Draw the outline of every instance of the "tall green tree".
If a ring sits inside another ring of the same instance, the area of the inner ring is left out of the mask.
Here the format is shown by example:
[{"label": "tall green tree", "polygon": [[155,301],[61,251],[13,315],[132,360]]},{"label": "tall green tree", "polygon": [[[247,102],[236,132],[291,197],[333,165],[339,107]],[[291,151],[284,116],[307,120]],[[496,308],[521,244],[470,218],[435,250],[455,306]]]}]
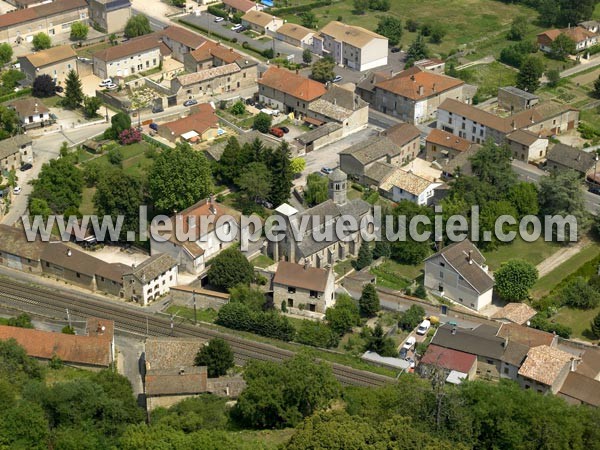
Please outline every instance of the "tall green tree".
[{"label": "tall green tree", "polygon": [[596,98],[600,98],[600,76],[595,80],[593,86],[594,87],[593,94]]},{"label": "tall green tree", "polygon": [[360,246],[358,255],[357,259],[353,263],[353,265],[356,270],[361,270],[366,267],[370,265],[373,261],[373,257],[372,250],[370,247],[368,242],[363,241]]},{"label": "tall green tree", "polygon": [[600,313],[598,313],[593,319],[591,322],[591,326],[590,327],[593,334],[596,338],[600,339]]},{"label": "tall green tree", "polygon": [[383,329],[380,323],[378,323],[372,331],[371,331],[366,344],[366,350],[374,352],[380,355],[380,356],[389,357],[397,356],[396,346],[391,338],[385,336]]},{"label": "tall green tree", "polygon": [[65,96],[63,100],[63,106],[73,109],[80,107],[84,99],[84,95],[82,89],[82,84],[78,74],[74,70],[70,70],[67,75],[65,82]]},{"label": "tall green tree", "polygon": [[233,136],[228,139],[228,140],[221,157],[216,166],[216,171],[221,180],[226,183],[231,183],[239,177],[247,161],[243,160],[244,155],[241,150],[242,150],[238,140]]},{"label": "tall green tree", "polygon": [[400,41],[402,34],[403,29],[401,20],[392,16],[385,16],[380,18],[377,27],[376,32],[388,38],[389,45],[397,45]]},{"label": "tall green tree", "polygon": [[307,49],[304,49],[302,55],[302,59],[304,64],[309,64],[312,62],[313,58],[311,50],[309,48],[305,48]]},{"label": "tall green tree", "polygon": [[120,111],[111,117],[111,127],[107,128],[104,133],[104,138],[109,139],[116,140],[121,132],[131,128],[131,117],[124,112]]},{"label": "tall green tree", "polygon": [[544,72],[544,64],[540,58],[533,56],[527,56],[522,63],[517,78],[517,87],[531,93],[535,92],[540,87],[540,78]]},{"label": "tall green tree", "polygon": [[[1,78],[3,87],[6,89],[11,90],[18,86],[19,82],[25,78],[25,74],[19,70],[14,69],[10,69],[3,72]],[[1,43],[0,45],[0,52],[1,50]]]},{"label": "tall green tree", "polygon": [[71,25],[70,40],[77,40],[81,41],[87,39],[88,34],[89,30],[89,26],[83,22],[75,22]]},{"label": "tall green tree", "polygon": [[518,16],[513,19],[511,26],[507,36],[509,40],[519,41],[523,40],[526,36],[528,32],[529,28],[529,22],[527,16]]},{"label": "tall green tree", "polygon": [[36,77],[33,82],[32,89],[32,94],[36,97],[40,98],[44,98],[54,96],[56,92],[56,88],[55,81],[47,74],[43,74]]},{"label": "tall green tree", "polygon": [[240,284],[250,284],[254,279],[254,268],[241,251],[234,247],[230,247],[217,255],[213,260],[207,273],[207,277],[210,284],[218,288],[225,289],[232,288]]},{"label": "tall green tree", "polygon": [[307,183],[306,187],[304,191],[304,200],[309,206],[313,206],[323,202],[328,199],[328,182],[327,178],[315,173],[312,173],[307,176]]},{"label": "tall green tree", "polygon": [[380,304],[379,297],[374,284],[368,282],[363,288],[361,296],[359,300],[359,306],[361,314],[368,317],[372,317],[376,315],[380,308]]},{"label": "tall green tree", "polygon": [[222,376],[226,374],[228,370],[234,366],[234,354],[229,344],[224,340],[220,338],[212,338],[207,344],[202,346],[195,358],[195,366],[206,366],[208,375],[210,378],[214,378]]},{"label": "tall green tree", "polygon": [[373,257],[374,259],[385,258],[389,258],[391,255],[391,248],[390,243],[384,240],[378,240],[378,242],[377,240],[373,249]]},{"label": "tall green tree", "polygon": [[20,121],[16,112],[13,108],[9,108],[3,105],[0,105],[0,139],[4,139],[15,134],[19,131],[20,127]]},{"label": "tall green tree", "polygon": [[131,38],[141,36],[146,34],[150,34],[152,31],[148,18],[148,17],[142,14],[138,14],[130,17],[127,22],[125,28],[124,33],[126,37]]},{"label": "tall green tree", "polygon": [[559,294],[561,302],[565,305],[575,308],[584,310],[593,309],[600,305],[600,293],[586,282],[586,280],[582,277],[575,277],[566,284],[562,289]]},{"label": "tall green tree", "polygon": [[369,4],[369,0],[353,0],[353,13],[359,15],[361,15],[366,14],[365,13],[368,8]]},{"label": "tall green tree", "polygon": [[213,189],[213,182],[209,163],[203,153],[194,151],[188,143],[180,143],[173,149],[169,148],[160,152],[156,157],[149,174],[149,193],[157,210],[165,212],[181,211],[203,198],[207,198]]},{"label": "tall green tree", "polygon": [[259,112],[255,117],[253,123],[253,128],[263,133],[268,133],[271,127],[272,121],[272,116],[263,112]]},{"label": "tall green tree", "polygon": [[236,181],[236,185],[240,188],[241,192],[245,194],[250,201],[265,200],[271,191],[272,181],[272,176],[271,172],[263,162],[253,162],[246,166],[243,172]]},{"label": "tall green tree", "polygon": [[332,330],[340,335],[350,332],[356,326],[360,324],[360,314],[359,309],[355,301],[349,296],[344,294],[336,296],[336,302],[334,306],[326,309],[325,317]]},{"label": "tall green tree", "polygon": [[407,50],[407,67],[411,67],[414,62],[425,58],[429,56],[429,51],[425,42],[424,38],[422,34],[418,34]]},{"label": "tall green tree", "polygon": [[62,214],[69,209],[73,208],[77,209],[81,203],[84,184],[82,172],[75,164],[74,158],[70,155],[51,160],[43,165],[38,178],[32,181],[33,190],[30,196],[30,204],[35,199],[44,200],[54,214]]},{"label": "tall green tree", "polygon": [[94,96],[84,96],[83,104],[83,108],[85,116],[89,118],[94,118],[97,114],[97,112],[103,102],[98,97]]},{"label": "tall green tree", "polygon": [[576,53],[576,43],[570,37],[561,32],[551,44],[551,55],[555,58],[561,60],[565,60],[568,56]]},{"label": "tall green tree", "polygon": [[316,14],[312,11],[305,11],[299,14],[301,25],[307,28],[317,28],[318,22],[318,20]]},{"label": "tall green tree", "polygon": [[474,175],[481,181],[490,185],[496,188],[501,192],[507,192],[516,181],[516,176],[512,170],[511,161],[511,152],[507,145],[498,147],[491,139],[488,139],[481,148],[471,159],[472,170]]},{"label": "tall green tree", "polygon": [[311,78],[317,81],[324,83],[332,80],[335,76],[334,69],[335,65],[335,61],[331,57],[327,56],[316,61],[312,64],[311,71]]},{"label": "tall green tree", "polygon": [[425,317],[426,313],[423,307],[419,305],[411,305],[408,309],[401,314],[399,319],[398,324],[401,329],[406,331],[410,331],[417,327],[422,321]]},{"label": "tall green tree", "polygon": [[51,39],[46,33],[41,32],[34,35],[34,36],[32,41],[34,49],[37,51],[44,50],[50,48],[52,44]]},{"label": "tall green tree", "polygon": [[272,175],[272,180],[271,189],[269,195],[269,200],[275,207],[287,201],[290,197],[293,184],[292,181],[294,174],[291,167],[291,151],[288,142],[282,142],[278,148],[272,150],[267,160],[267,164],[271,171]]},{"label": "tall green tree", "polygon": [[12,60],[13,54],[13,50],[10,44],[5,42],[0,44],[0,65],[4,65],[8,63]]},{"label": "tall green tree", "polygon": [[528,298],[529,292],[537,280],[538,276],[537,268],[532,264],[521,259],[511,259],[503,264],[494,274],[495,283],[495,287],[498,293],[504,300],[511,301],[522,301]]}]

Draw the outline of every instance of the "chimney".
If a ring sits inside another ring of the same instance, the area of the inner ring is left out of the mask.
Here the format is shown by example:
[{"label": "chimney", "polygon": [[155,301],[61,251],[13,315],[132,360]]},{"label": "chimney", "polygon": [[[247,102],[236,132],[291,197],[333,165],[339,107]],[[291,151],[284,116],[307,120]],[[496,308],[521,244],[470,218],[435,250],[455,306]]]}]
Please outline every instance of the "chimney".
[{"label": "chimney", "polygon": [[230,48],[230,52],[233,53],[234,49],[233,51],[233,48]]},{"label": "chimney", "polygon": [[305,271],[306,270],[309,268],[309,264],[307,260],[306,259],[303,266]]},{"label": "chimney", "polygon": [[436,93],[437,88],[436,83],[433,83],[432,88],[433,93]]},{"label": "chimney", "polygon": [[424,95],[424,87],[423,85],[419,85],[418,92],[420,96]]},{"label": "chimney", "polygon": [[185,370],[184,368],[180,368],[179,371],[179,375],[185,375]]},{"label": "chimney", "polygon": [[516,124],[514,120],[511,122],[511,125],[514,132],[516,129]]},{"label": "chimney", "polygon": [[575,372],[577,368],[577,361],[573,356],[571,359],[571,372]]},{"label": "chimney", "polygon": [[34,113],[38,113],[39,111],[38,105],[37,101],[34,105]]},{"label": "chimney", "polygon": [[213,202],[214,204],[215,198],[214,200],[214,195],[215,194],[211,193],[208,198],[208,203],[212,204]]},{"label": "chimney", "polygon": [[503,347],[506,348],[508,347],[509,339],[510,338],[506,337],[503,343]]},{"label": "chimney", "polygon": [[72,256],[72,252],[71,249],[68,249],[66,254],[67,254],[68,257],[71,257]]},{"label": "chimney", "polygon": [[295,71],[296,74],[299,74],[299,70],[297,68]]},{"label": "chimney", "polygon": [[468,255],[468,263],[471,265],[473,263],[472,254],[472,250],[469,250]]}]

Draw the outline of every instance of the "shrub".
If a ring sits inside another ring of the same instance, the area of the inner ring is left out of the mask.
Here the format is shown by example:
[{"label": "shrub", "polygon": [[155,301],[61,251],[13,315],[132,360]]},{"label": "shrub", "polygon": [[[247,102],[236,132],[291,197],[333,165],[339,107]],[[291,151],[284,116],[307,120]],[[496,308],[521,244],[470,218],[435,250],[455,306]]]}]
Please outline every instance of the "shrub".
[{"label": "shrub", "polygon": [[129,145],[135,143],[140,142],[142,138],[140,133],[137,129],[133,128],[128,129],[124,130],[119,134],[119,142],[123,145]]},{"label": "shrub", "polygon": [[275,338],[285,341],[292,341],[295,335],[295,329],[288,319],[277,312],[272,310],[267,312],[259,311],[254,311],[244,304],[239,302],[234,302],[224,305],[219,311],[215,323],[233,329],[251,332],[267,337]]},{"label": "shrub", "polygon": [[323,323],[310,320],[303,320],[296,334],[296,341],[302,344],[324,348],[329,348],[336,347],[339,342],[339,335],[334,332],[329,326]]}]

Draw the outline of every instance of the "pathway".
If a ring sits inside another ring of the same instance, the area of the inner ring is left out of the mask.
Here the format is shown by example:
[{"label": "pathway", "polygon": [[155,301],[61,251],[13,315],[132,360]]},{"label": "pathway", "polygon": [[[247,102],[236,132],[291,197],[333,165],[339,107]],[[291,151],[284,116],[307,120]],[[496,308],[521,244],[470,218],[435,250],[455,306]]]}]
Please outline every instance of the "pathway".
[{"label": "pathway", "polygon": [[487,56],[478,60],[467,63],[456,67],[456,70],[462,70],[476,65],[489,64],[495,61],[495,58],[492,56]]},{"label": "pathway", "polygon": [[549,273],[557,267],[567,261],[581,251],[585,247],[590,244],[587,239],[579,240],[576,244],[561,249],[537,265],[538,273],[540,278]]}]

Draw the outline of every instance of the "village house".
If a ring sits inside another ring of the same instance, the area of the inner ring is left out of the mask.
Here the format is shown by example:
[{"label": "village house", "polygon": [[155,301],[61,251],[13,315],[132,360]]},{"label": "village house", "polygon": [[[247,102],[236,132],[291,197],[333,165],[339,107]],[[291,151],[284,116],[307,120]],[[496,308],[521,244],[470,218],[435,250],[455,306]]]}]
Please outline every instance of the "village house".
[{"label": "village house", "polygon": [[71,45],[63,45],[29,54],[25,56],[18,57],[18,61],[20,65],[20,70],[24,73],[28,84],[32,84],[36,77],[43,75],[48,75],[53,79],[56,84],[61,84],[66,79],[67,75],[71,70],[78,71],[77,64],[77,56]]},{"label": "village house", "polygon": [[84,0],[58,0],[25,9],[20,9],[0,15],[0,42],[6,42],[12,44],[24,42],[31,43],[35,34],[42,32],[50,36],[54,41],[58,39],[67,40],[70,33],[71,25],[76,22],[87,22],[88,16],[88,3]]},{"label": "village house", "polygon": [[124,296],[135,301],[143,306],[148,306],[149,303],[156,300],[169,292],[169,287],[178,285],[178,268],[177,261],[167,254],[155,254],[140,264],[132,268],[123,274],[123,280]]},{"label": "village house", "polygon": [[392,77],[392,73],[386,73],[378,71],[367,72],[367,73],[363,75],[356,86],[355,91],[359,96],[369,104],[373,106],[375,99],[375,85]]},{"label": "village house", "polygon": [[545,345],[532,347],[528,352],[526,358],[519,370],[517,380],[522,388],[535,390],[540,393],[550,392],[555,395],[560,389],[570,372],[575,370],[576,364],[575,357],[571,354],[556,348]]},{"label": "village house", "polygon": [[[360,231],[348,232],[344,240],[335,231],[335,223],[338,218],[344,215],[351,215],[360,224],[361,220],[371,212],[371,205],[362,199],[348,200],[347,195],[347,175],[339,169],[335,169],[328,177],[328,184],[329,199],[301,213],[287,203],[281,205],[274,211],[286,223],[286,231],[283,238],[278,242],[269,242],[267,249],[269,256],[276,261],[283,260],[319,268],[325,268],[351,256],[356,256],[362,241]],[[301,240],[293,239],[292,227],[298,227],[304,216],[308,217],[306,230]],[[327,234],[330,227],[332,239],[320,240],[315,240],[315,229]]]},{"label": "village house", "polygon": [[327,92],[326,88],[323,84],[282,68],[271,66],[262,76],[258,81],[259,87],[259,102],[273,106],[286,114],[294,113],[299,116],[306,116],[312,104]]},{"label": "village house", "polygon": [[210,68],[234,63],[239,60],[249,60],[241,55],[232,48],[228,48],[220,43],[207,40],[196,49],[184,55],[184,67],[189,73],[198,72]]},{"label": "village house", "polygon": [[171,57],[177,61],[184,63],[185,56],[208,42],[204,37],[185,28],[170,25],[156,33],[162,40],[162,41],[171,51]]},{"label": "village house", "polygon": [[428,161],[435,161],[447,159],[451,160],[460,154],[469,150],[474,144],[469,141],[442,130],[436,129],[432,129],[426,139],[426,146],[425,159]]},{"label": "village house", "polygon": [[514,323],[520,325],[526,325],[537,313],[537,311],[525,303],[509,303],[492,315],[492,318],[503,323]]},{"label": "village house", "polygon": [[296,47],[305,49],[308,48],[312,48],[313,38],[315,31],[294,23],[289,22],[284,24],[278,28],[275,35],[276,39],[280,40]]},{"label": "village house", "polygon": [[326,309],[334,305],[335,299],[334,275],[331,268],[316,268],[285,261],[280,261],[273,279],[273,299],[275,307],[280,308],[284,307],[291,312],[305,310],[324,314]]},{"label": "village house", "polygon": [[570,371],[568,374],[557,395],[565,400],[569,403],[575,405],[583,404],[595,407],[600,407],[600,381],[585,376],[577,372]]},{"label": "village house", "polygon": [[417,124],[427,121],[435,117],[438,106],[447,99],[453,99],[461,102],[465,101],[469,102],[470,98],[465,97],[464,81],[413,67],[387,80],[382,81],[374,85],[374,102],[373,107],[379,111],[397,117],[406,122]]},{"label": "village house", "polygon": [[274,35],[275,33],[284,23],[283,19],[271,15],[262,11],[252,9],[244,14],[241,19],[241,24],[249,29],[262,34]]},{"label": "village house", "polygon": [[318,55],[332,57],[336,64],[358,71],[365,71],[388,64],[388,39],[383,36],[361,27],[348,25],[337,21],[332,21],[313,36],[312,51]]},{"label": "village house", "polygon": [[540,50],[546,53],[551,53],[553,43],[560,34],[564,35],[571,39],[575,43],[576,53],[581,52],[597,44],[599,36],[595,33],[590,31],[583,27],[578,26],[561,29],[553,29],[545,31],[537,35],[537,42]]},{"label": "village house", "polygon": [[543,103],[507,117],[500,117],[471,105],[452,99],[447,99],[438,107],[437,120],[437,128],[471,141],[480,144],[490,138],[500,145],[506,143],[506,136],[517,130],[527,130],[545,137],[560,134],[569,130],[577,128],[579,121],[579,111],[569,106],[550,102]]},{"label": "village house", "polygon": [[252,60],[239,59],[232,63],[213,67],[196,72],[180,75],[171,80],[170,88],[172,93],[177,96],[177,102],[183,102],[189,99],[195,99],[199,102],[205,102],[211,100],[213,96],[228,92],[234,92],[240,89],[248,88],[256,85],[257,75],[257,63]]},{"label": "village house", "polygon": [[178,142],[182,140],[194,143],[208,141],[214,139],[218,136],[219,128],[219,119],[211,105],[207,103],[193,106],[191,114],[185,117],[159,125],[158,134],[164,138],[172,142]]},{"label": "village house", "polygon": [[499,108],[509,112],[514,113],[529,109],[539,104],[539,97],[531,93],[517,88],[513,86],[506,87],[498,87],[498,106]]},{"label": "village house", "polygon": [[254,10],[262,9],[262,6],[252,1],[248,0],[223,0],[223,4],[226,10],[233,14],[240,13],[245,14],[251,10],[256,9]]},{"label": "village house", "polygon": [[566,144],[559,143],[554,145],[547,153],[545,167],[550,170],[564,171],[567,170],[574,170],[583,177],[589,174],[593,176],[595,170],[597,165],[596,155],[591,152],[586,152],[580,149],[566,145]]},{"label": "village house", "polygon": [[38,6],[44,3],[44,0],[7,0],[7,3],[14,6],[18,9],[22,9],[31,8],[37,6]]},{"label": "village house", "polygon": [[443,60],[436,58],[428,58],[420,60],[414,62],[414,66],[415,66],[425,71],[429,71],[438,74],[445,74],[445,63]]},{"label": "village house", "polygon": [[[171,218],[172,230],[179,230],[182,235],[189,237],[182,241],[178,240],[175,232],[171,234],[170,239],[166,241],[154,239],[151,235],[151,255],[165,253],[171,256],[179,266],[179,271],[194,274],[200,274],[205,268],[205,262],[218,254],[222,250],[239,241],[240,237],[240,223],[241,213],[215,201],[212,196],[195,204]],[[236,232],[235,238],[228,242],[223,242],[218,236],[228,236]]]},{"label": "village house", "polygon": [[23,229],[8,226],[0,223],[0,265],[9,268],[25,272],[38,273],[42,272],[40,261],[41,254],[45,244],[38,240],[29,242],[26,237]]},{"label": "village house", "polygon": [[57,357],[66,365],[89,370],[100,370],[108,368],[115,360],[114,337],[114,321],[88,317],[86,324],[86,335],[75,335],[9,326],[0,326],[0,340],[14,339],[18,344],[24,348],[28,356],[47,362]]},{"label": "village house", "polygon": [[52,122],[48,108],[37,98],[29,97],[12,101],[8,106],[16,111],[19,120],[22,127],[26,129],[41,127],[48,125]]},{"label": "village house", "polygon": [[110,34],[123,31],[127,22],[131,16],[131,2],[128,0],[88,0],[89,8],[89,17],[91,25],[102,30],[106,33]]},{"label": "village house", "polygon": [[485,264],[485,259],[479,250],[468,239],[449,245],[425,260],[425,274],[424,281],[425,287],[437,295],[450,300],[471,309],[478,311],[491,304],[494,281]]},{"label": "village house", "polygon": [[368,127],[369,105],[351,90],[346,88],[335,85],[330,85],[325,94],[310,104],[308,108],[307,117],[323,123],[330,122],[334,122],[340,124],[342,128],[342,137]]},{"label": "village house", "polygon": [[578,25],[583,28],[584,28],[590,32],[597,34],[600,34],[600,22],[593,20],[589,20],[591,21],[584,21],[579,23]]},{"label": "village house", "polygon": [[33,163],[32,139],[28,135],[19,134],[0,141],[0,174],[5,174],[12,170],[16,170],[26,163]]},{"label": "village house", "polygon": [[443,158],[437,159],[432,162],[432,166],[440,169],[442,173],[442,178],[450,180],[449,179],[460,176],[472,176],[472,170],[471,159],[482,147],[478,144],[472,144],[467,150],[459,153],[454,158]]},{"label": "village house", "polygon": [[443,184],[439,181],[431,181],[415,174],[410,171],[406,171],[402,169],[396,169],[382,181],[379,187],[380,192],[386,197],[395,202],[406,200],[421,205],[428,205],[433,198],[435,189]]},{"label": "village house", "polygon": [[514,158],[522,161],[531,162],[536,162],[545,158],[549,142],[547,138],[527,130],[517,130],[507,135],[506,141]]},{"label": "village house", "polygon": [[426,378],[432,377],[437,370],[442,370],[447,382],[453,378],[459,379],[474,380],[476,376],[477,368],[477,358],[475,355],[431,344],[421,359],[417,368],[419,375]]}]

